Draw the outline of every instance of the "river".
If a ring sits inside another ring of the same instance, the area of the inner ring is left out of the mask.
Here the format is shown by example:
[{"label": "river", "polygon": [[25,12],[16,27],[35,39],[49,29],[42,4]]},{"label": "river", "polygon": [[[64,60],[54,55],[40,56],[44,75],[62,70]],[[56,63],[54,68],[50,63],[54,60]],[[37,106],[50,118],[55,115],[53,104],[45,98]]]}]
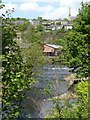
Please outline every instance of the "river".
[{"label": "river", "polygon": [[37,78],[38,81],[34,84],[30,90],[28,90],[26,94],[27,97],[24,101],[23,99],[22,106],[25,108],[22,111],[22,116],[25,118],[44,118],[48,113],[49,115],[50,110],[56,105],[51,101],[48,99],[56,96],[59,96],[67,92],[68,90],[69,85],[68,82],[66,82],[64,78],[68,75],[72,73],[69,72],[69,68],[65,67],[66,66],[62,66],[51,64],[47,64],[49,65],[44,65],[41,69],[41,73]]}]

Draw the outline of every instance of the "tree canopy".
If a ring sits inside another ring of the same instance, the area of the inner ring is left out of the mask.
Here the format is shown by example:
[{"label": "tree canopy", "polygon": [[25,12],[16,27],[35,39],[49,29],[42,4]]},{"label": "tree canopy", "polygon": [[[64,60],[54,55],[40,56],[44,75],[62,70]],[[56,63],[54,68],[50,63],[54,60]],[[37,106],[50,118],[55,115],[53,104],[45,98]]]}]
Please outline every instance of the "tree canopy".
[{"label": "tree canopy", "polygon": [[[16,36],[16,28],[15,26],[9,17],[9,12],[7,11],[8,13],[8,17],[7,14],[2,16],[2,22],[2,71],[3,69],[2,74],[2,108],[3,114],[2,119],[7,120],[18,118],[21,112],[21,107],[20,105],[24,97],[25,93],[27,89],[30,89],[30,87],[33,83],[34,82],[34,78],[31,77],[31,74],[33,74],[35,68],[39,65],[41,65],[42,60],[43,62],[42,56],[42,52],[41,54],[40,47],[36,44],[31,46],[29,50],[27,49],[23,49],[23,50],[19,47],[14,39]],[[21,51],[23,51],[23,55],[22,53]]]},{"label": "tree canopy", "polygon": [[78,73],[79,76],[88,77],[89,75],[90,68],[88,62],[89,64],[90,51],[89,46],[90,48],[90,7],[89,3],[88,3],[83,4],[82,2],[82,6],[80,10],[79,8],[79,13],[76,20],[75,21],[74,26],[73,24],[73,29],[67,33],[67,36],[66,34],[65,40],[67,41],[67,45],[66,52],[67,52],[65,57],[66,57],[69,67],[73,67],[74,68],[74,72]]},{"label": "tree canopy", "polygon": [[79,77],[84,78],[88,78],[88,81],[87,81],[82,80],[82,81],[75,85],[74,86],[74,90],[77,96],[76,101],[72,103],[71,101],[70,103],[70,99],[65,102],[63,106],[62,105],[62,101],[59,100],[55,101],[56,105],[53,109],[50,115],[45,117],[48,119],[49,118],[59,118],[57,119],[64,118],[84,119],[88,119],[89,115],[88,111],[89,113],[90,111],[87,109],[89,109],[89,105],[88,105],[90,101],[88,101],[88,96],[89,92],[88,87],[89,82],[87,82],[90,80],[89,76],[90,68],[89,60],[90,54],[90,48],[89,50],[90,44],[90,4],[88,3],[82,3],[81,9],[79,9],[79,13],[76,20],[75,21],[74,26],[73,24],[73,29],[68,32],[67,33],[64,40],[66,41],[65,44],[64,52],[62,57],[64,57],[63,59],[66,64],[70,67],[73,68],[73,72],[75,72],[78,76]]}]

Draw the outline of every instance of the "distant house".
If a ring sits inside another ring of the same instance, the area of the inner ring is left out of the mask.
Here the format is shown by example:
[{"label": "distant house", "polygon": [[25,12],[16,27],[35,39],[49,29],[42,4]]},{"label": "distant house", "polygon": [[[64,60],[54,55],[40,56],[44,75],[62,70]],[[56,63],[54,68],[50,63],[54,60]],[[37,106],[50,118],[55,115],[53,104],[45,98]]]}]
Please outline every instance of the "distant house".
[{"label": "distant house", "polygon": [[50,30],[58,30],[62,28],[64,26],[60,25],[52,25],[48,27]]},{"label": "distant house", "polygon": [[62,26],[64,25],[56,25],[56,30],[58,30],[64,27]]},{"label": "distant house", "polygon": [[24,24],[25,21],[23,20],[17,20],[13,22],[17,25]]},{"label": "distant house", "polygon": [[33,25],[39,25],[40,21],[36,20],[31,20],[30,18],[29,22]]},{"label": "distant house", "polygon": [[56,23],[61,23],[61,20],[59,19],[55,19],[57,20],[53,20],[53,22],[56,26],[58,24]]},{"label": "distant house", "polygon": [[56,26],[55,25],[51,25],[49,26],[45,29],[52,30],[56,30]]},{"label": "distant house", "polygon": [[66,20],[61,20],[60,23],[61,21],[61,25],[67,25],[68,23],[68,21]]},{"label": "distant house", "polygon": [[60,52],[60,51],[63,47],[58,45],[50,44],[45,44],[43,47],[43,53],[48,56],[58,56]]},{"label": "distant house", "polygon": [[72,29],[72,24],[66,24],[68,25],[64,25],[64,29],[67,30]]}]

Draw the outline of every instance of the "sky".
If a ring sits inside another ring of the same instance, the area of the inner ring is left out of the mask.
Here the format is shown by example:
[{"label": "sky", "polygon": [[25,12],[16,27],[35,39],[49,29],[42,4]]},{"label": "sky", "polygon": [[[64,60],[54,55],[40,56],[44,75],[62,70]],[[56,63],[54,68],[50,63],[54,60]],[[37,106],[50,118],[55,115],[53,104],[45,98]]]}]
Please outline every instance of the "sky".
[{"label": "sky", "polygon": [[11,16],[16,18],[18,17],[30,19],[41,17],[44,19],[53,19],[66,18],[68,17],[69,9],[70,7],[71,9],[71,14],[72,16],[76,16],[78,13],[78,9],[79,9],[81,5],[80,5],[82,1],[85,2],[89,2],[90,0],[50,0],[52,1],[48,0],[2,0],[2,3],[6,5],[5,6],[4,8],[0,10],[0,17],[2,13],[4,14],[6,10],[12,10],[10,9],[14,8],[14,13],[11,14]]}]

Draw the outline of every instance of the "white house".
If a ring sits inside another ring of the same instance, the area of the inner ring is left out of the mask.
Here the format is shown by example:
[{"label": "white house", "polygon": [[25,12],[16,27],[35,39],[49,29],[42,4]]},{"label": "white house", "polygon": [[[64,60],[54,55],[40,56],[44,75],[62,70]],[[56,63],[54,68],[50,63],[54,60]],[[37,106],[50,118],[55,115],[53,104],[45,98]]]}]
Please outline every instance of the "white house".
[{"label": "white house", "polygon": [[66,24],[65,26],[64,24],[64,29],[67,30],[72,29],[72,24]]},{"label": "white house", "polygon": [[53,30],[58,30],[62,28],[64,26],[60,25],[52,25],[48,26],[48,29]]}]

